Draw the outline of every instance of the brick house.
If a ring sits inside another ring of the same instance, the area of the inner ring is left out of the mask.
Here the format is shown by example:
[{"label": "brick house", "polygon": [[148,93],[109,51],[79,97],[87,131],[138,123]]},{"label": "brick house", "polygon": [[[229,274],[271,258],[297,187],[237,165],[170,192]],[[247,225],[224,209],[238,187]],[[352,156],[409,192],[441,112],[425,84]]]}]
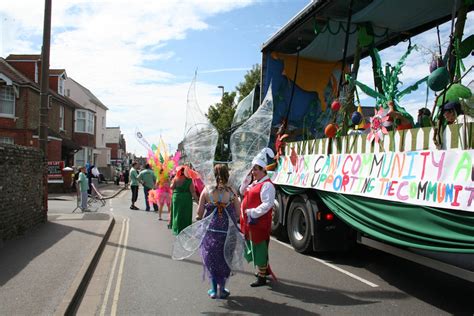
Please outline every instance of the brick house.
[{"label": "brick house", "polygon": [[[0,57],[0,142],[28,146],[38,147],[40,96],[40,87],[39,83],[40,73],[40,55],[10,55],[6,60]],[[74,152],[81,147],[73,140],[74,130],[74,113],[78,105],[62,96],[55,90],[50,91],[48,120],[49,118],[48,141],[48,161],[65,161],[66,165],[72,165]]]},{"label": "brick house", "polygon": [[106,146],[111,149],[111,165],[123,167],[124,166],[128,166],[127,156],[126,149],[126,143],[123,135],[121,132],[120,127],[107,127],[106,140]]}]

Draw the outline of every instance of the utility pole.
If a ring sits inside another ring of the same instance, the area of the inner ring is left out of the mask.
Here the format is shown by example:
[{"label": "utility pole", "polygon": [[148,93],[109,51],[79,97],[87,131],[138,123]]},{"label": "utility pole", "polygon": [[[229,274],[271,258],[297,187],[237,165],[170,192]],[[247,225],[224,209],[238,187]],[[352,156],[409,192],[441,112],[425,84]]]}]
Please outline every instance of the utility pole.
[{"label": "utility pole", "polygon": [[43,210],[46,214],[48,210],[48,191],[47,168],[47,163],[48,159],[47,155],[48,135],[48,128],[49,122],[48,118],[49,106],[49,92],[49,71],[50,49],[51,23],[51,12],[52,0],[45,0],[44,28],[43,31],[43,42],[41,56],[41,75],[40,106],[39,129],[39,148],[43,151],[44,157],[43,180],[44,195]]}]

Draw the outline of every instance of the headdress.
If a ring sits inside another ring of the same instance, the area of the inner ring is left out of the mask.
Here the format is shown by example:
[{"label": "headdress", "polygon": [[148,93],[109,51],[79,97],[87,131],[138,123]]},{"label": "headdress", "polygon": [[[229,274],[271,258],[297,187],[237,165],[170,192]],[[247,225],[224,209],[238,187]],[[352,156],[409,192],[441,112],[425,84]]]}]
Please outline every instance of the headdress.
[{"label": "headdress", "polygon": [[265,168],[269,165],[267,157],[267,154],[270,158],[274,158],[274,154],[271,148],[265,147],[267,148],[262,149],[254,158],[252,161],[252,166],[254,165],[258,165],[264,168]]}]

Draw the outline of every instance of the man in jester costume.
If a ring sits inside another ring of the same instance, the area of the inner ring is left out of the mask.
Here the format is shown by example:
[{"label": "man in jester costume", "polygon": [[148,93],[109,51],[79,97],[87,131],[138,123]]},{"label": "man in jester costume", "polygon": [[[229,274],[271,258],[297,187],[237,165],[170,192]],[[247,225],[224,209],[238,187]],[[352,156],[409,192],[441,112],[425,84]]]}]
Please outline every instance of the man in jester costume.
[{"label": "man in jester costume", "polygon": [[273,151],[269,148],[265,148],[252,160],[252,168],[249,174],[244,180],[240,188],[240,192],[243,196],[243,200],[241,204],[241,214],[240,221],[242,233],[244,234],[247,246],[244,256],[248,262],[253,262],[257,269],[257,280],[249,285],[253,287],[265,286],[267,282],[266,276],[272,274],[268,261],[268,247],[270,239],[270,235],[272,218],[272,210],[274,205],[275,193],[275,188],[268,176],[266,170],[267,164],[267,155],[273,159],[274,155]]}]

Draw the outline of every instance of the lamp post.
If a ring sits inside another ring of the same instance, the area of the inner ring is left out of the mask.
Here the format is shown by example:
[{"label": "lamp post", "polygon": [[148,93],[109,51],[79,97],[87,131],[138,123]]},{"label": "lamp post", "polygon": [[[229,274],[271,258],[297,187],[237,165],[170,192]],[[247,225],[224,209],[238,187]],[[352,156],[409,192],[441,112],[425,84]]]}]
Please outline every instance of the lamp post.
[{"label": "lamp post", "polygon": [[217,87],[220,89],[222,89],[222,95],[221,99],[223,99],[224,93],[224,86],[220,85]]}]

